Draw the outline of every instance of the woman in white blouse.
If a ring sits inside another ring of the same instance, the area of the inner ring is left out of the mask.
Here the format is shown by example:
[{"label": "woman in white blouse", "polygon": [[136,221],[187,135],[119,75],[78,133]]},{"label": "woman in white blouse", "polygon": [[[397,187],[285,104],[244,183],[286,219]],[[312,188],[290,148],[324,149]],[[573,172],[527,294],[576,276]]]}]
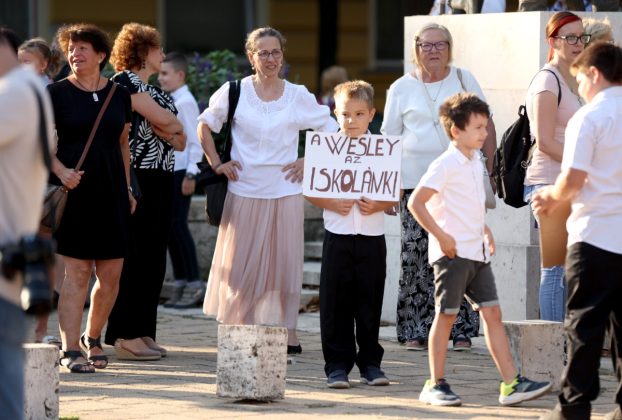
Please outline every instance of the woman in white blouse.
[{"label": "woman in white blouse", "polygon": [[[417,31],[413,44],[413,59],[417,68],[395,81],[389,89],[381,132],[387,135],[397,135],[403,137],[401,215],[402,231],[401,274],[399,283],[397,317],[397,338],[410,350],[425,350],[428,334],[434,315],[434,294],[433,271],[428,261],[428,242],[427,233],[415,220],[407,208],[407,200],[432,161],[447,149],[449,141],[439,122],[439,106],[449,97],[461,91],[473,92],[485,101],[481,88],[470,72],[451,66],[453,40],[447,28],[431,22]],[[455,350],[470,349],[470,337],[478,335],[479,318],[464,299],[451,334]],[[494,125],[490,119],[488,136],[483,151],[485,156],[492,157],[496,146]],[[491,171],[492,160],[488,159],[487,168]]]},{"label": "woman in white blouse", "polygon": [[213,315],[222,323],[254,325],[261,324],[285,326],[288,330],[288,353],[301,353],[301,348],[296,335],[296,330],[303,270],[303,203],[301,183],[303,174],[303,160],[297,156],[299,130],[337,131],[337,123],[330,117],[328,107],[317,104],[315,97],[303,86],[292,84],[280,78],[283,61],[285,38],[276,30],[269,27],[255,29],[249,34],[245,46],[254,74],[241,80],[240,97],[232,123],[232,148],[230,162],[222,163],[216,151],[211,132],[219,132],[227,118],[229,82],[225,84],[210,97],[209,107],[199,116],[199,136],[208,161],[216,173],[227,175],[229,182],[203,309],[206,314]]}]

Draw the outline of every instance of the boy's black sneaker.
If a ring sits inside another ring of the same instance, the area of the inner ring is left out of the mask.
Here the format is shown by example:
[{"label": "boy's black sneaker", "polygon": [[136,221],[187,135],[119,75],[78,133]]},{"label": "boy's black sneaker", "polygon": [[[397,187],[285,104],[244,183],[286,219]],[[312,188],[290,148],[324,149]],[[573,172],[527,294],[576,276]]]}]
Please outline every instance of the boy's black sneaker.
[{"label": "boy's black sneaker", "polygon": [[440,379],[437,383],[433,383],[429,378],[425,384],[419,396],[419,401],[436,406],[461,406],[461,399],[452,391],[449,385],[444,379]]},{"label": "boy's black sneaker", "polygon": [[346,371],[342,369],[338,369],[333,371],[329,373],[327,380],[327,387],[335,389],[345,389],[350,388],[350,383]]},{"label": "boy's black sneaker", "polygon": [[360,382],[372,386],[382,386],[389,385],[390,382],[381,369],[375,366],[368,366],[365,370],[361,371],[361,375]]},{"label": "boy's black sneaker", "polygon": [[517,375],[513,382],[508,385],[501,381],[500,386],[499,403],[505,406],[518,404],[522,402],[537,398],[548,392],[551,387],[551,382],[536,382],[528,379],[520,375]]}]

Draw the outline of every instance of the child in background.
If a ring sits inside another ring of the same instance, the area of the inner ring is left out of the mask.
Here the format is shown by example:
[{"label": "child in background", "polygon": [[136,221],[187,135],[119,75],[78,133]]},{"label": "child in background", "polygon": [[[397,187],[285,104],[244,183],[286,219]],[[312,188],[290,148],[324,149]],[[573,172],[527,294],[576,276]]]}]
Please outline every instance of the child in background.
[{"label": "child in background", "polygon": [[195,178],[199,171],[197,164],[202,158],[203,152],[197,134],[197,120],[199,113],[197,102],[185,83],[185,79],[188,68],[187,60],[183,54],[178,52],[172,52],[167,55],[162,63],[158,79],[162,89],[170,94],[178,111],[178,118],[182,123],[187,137],[186,148],[182,151],[175,151],[173,210],[173,219],[168,244],[168,248],[172,263],[175,279],[175,285],[172,298],[167,301],[163,306],[184,309],[201,305],[204,299],[206,289],[205,284],[199,276],[197,257],[195,244],[188,227],[188,217],[191,199],[196,187]]},{"label": "child in background", "polygon": [[514,366],[507,337],[503,326],[494,278],[490,265],[490,255],[494,253],[495,245],[492,233],[485,223],[485,192],[483,186],[483,165],[478,156],[487,135],[487,126],[490,115],[488,105],[472,93],[460,93],[447,99],[440,108],[440,119],[451,141],[449,148],[431,164],[408,202],[408,208],[419,223],[430,233],[429,260],[434,270],[436,314],[430,331],[428,355],[431,378],[427,380],[419,397],[420,401],[433,405],[458,406],[462,402],[443,377],[449,334],[464,295],[483,318],[486,344],[502,377],[499,399],[500,405],[512,405],[541,396],[551,388],[550,382],[534,382],[520,375]]},{"label": "child in background", "polygon": [[[320,315],[322,347],[328,388],[350,388],[348,374],[356,363],[360,371],[360,383],[376,386],[388,385],[389,381],[380,368],[384,350],[378,341],[379,329],[386,272],[386,246],[384,234],[384,210],[394,206],[394,202],[375,201],[361,196],[359,200],[306,197],[312,204],[324,208],[325,237],[323,245],[320,286]],[[342,132],[352,139],[366,134],[375,112],[373,105],[373,87],[365,81],[353,81],[340,84],[334,88],[335,112]]]},{"label": "child in background", "polygon": [[50,48],[45,40],[41,38],[34,38],[24,42],[18,49],[18,59],[20,63],[32,66],[42,79],[44,85],[50,84],[58,69],[62,58],[60,51]]}]

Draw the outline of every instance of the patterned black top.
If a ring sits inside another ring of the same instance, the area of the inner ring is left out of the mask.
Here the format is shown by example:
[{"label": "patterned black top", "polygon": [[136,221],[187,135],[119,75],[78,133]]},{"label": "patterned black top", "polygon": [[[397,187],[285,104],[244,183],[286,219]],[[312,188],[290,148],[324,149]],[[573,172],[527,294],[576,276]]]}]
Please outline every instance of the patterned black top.
[{"label": "patterned black top", "polygon": [[[169,143],[155,134],[150,123],[140,114],[135,111],[133,113],[132,128],[129,141],[132,154],[132,163],[135,169],[152,169],[173,172],[174,168],[174,149]],[[128,88],[131,94],[148,92],[154,101],[164,108],[177,115],[177,110],[171,97],[159,88],[143,82],[138,75],[129,70],[125,70],[114,75],[111,79],[117,83]]]}]

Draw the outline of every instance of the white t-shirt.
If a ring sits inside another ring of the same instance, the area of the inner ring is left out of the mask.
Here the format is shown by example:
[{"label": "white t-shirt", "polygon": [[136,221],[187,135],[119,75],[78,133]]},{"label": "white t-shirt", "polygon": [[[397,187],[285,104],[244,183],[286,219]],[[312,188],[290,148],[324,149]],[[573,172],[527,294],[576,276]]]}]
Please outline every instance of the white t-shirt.
[{"label": "white t-shirt", "polygon": [[[571,91],[557,69],[557,68],[549,64],[545,64],[543,68],[554,72],[557,76],[559,80],[561,88],[561,100],[556,115],[555,127],[553,140],[564,145],[565,140],[564,133],[569,120],[581,106],[578,96]],[[561,171],[561,163],[553,159],[548,155],[542,152],[536,147],[532,156],[531,162],[527,170],[524,183],[525,185],[548,184],[554,184],[557,177]],[[526,110],[530,121],[534,121],[533,104],[535,96],[543,92],[548,91],[552,93],[557,99],[559,88],[555,76],[548,71],[540,71],[535,76],[526,94]],[[535,124],[530,124],[532,138],[535,138]]]},{"label": "white t-shirt", "polygon": [[568,245],[580,242],[585,242],[604,250],[622,255],[622,236],[620,232],[622,225],[622,87],[611,87],[598,93],[591,102],[583,107],[570,119],[566,131],[566,142],[562,162],[562,169],[571,168],[587,172],[587,180],[580,192],[572,201],[572,212],[567,222],[568,238]]},{"label": "white t-shirt", "polygon": [[[401,173],[403,190],[415,188],[431,162],[447,149],[450,141],[440,123],[438,115],[441,104],[449,97],[463,90],[455,67],[451,67],[448,76],[439,82],[431,83],[426,83],[427,93],[421,80],[416,79],[409,73],[396,80],[390,87],[387,96],[381,132],[386,135],[402,136],[403,144]],[[462,81],[467,91],[475,93],[480,99],[485,100],[482,90],[473,76],[468,70],[462,69]],[[427,95],[431,96],[436,101],[431,101]]]},{"label": "white t-shirt", "polygon": [[[298,156],[299,130],[311,129],[316,131],[335,132],[339,129],[336,121],[330,117],[329,107],[319,104],[303,85],[296,85],[286,81],[282,96],[275,101],[265,102],[258,97],[254,88],[251,77],[242,78],[240,98],[234,116],[232,126],[232,142],[231,159],[241,162],[242,170],[238,171],[239,180],[228,182],[228,190],[237,195],[253,198],[269,199],[298,194],[302,192],[301,184],[285,180],[286,172],[282,172],[283,167],[295,161]],[[213,132],[219,132],[227,119],[229,83],[225,83],[211,96],[208,108],[199,116],[199,120],[207,124]]]},{"label": "white t-shirt", "polygon": [[184,85],[170,94],[178,111],[177,117],[181,122],[187,137],[186,142],[186,148],[182,151],[174,151],[175,160],[174,171],[184,170],[188,173],[197,174],[199,170],[196,164],[201,161],[203,153],[202,148],[197,133],[197,119],[199,115],[199,110],[198,105],[193,95],[189,90],[187,85]]},{"label": "white t-shirt", "polygon": [[[438,158],[432,162],[418,185],[437,191],[425,205],[436,222],[443,230],[454,238],[456,242],[457,255],[463,258],[481,262],[489,261],[490,257],[489,251],[484,239],[485,217],[485,194],[483,182],[484,166],[477,151],[470,160],[451,143],[447,150]],[[436,237],[430,234],[429,239],[428,253],[430,265],[441,258],[444,254]]]},{"label": "white t-shirt", "polygon": [[[54,148],[54,124],[53,113],[49,96],[37,74],[31,68],[19,66],[0,78],[0,236],[0,246],[13,243],[23,236],[35,234],[38,230],[45,188],[48,177],[48,173],[43,160],[42,146],[39,139],[39,113],[34,88],[38,91],[44,106],[50,150]],[[10,284],[0,279],[0,296],[17,303],[19,285],[14,282]]]}]

